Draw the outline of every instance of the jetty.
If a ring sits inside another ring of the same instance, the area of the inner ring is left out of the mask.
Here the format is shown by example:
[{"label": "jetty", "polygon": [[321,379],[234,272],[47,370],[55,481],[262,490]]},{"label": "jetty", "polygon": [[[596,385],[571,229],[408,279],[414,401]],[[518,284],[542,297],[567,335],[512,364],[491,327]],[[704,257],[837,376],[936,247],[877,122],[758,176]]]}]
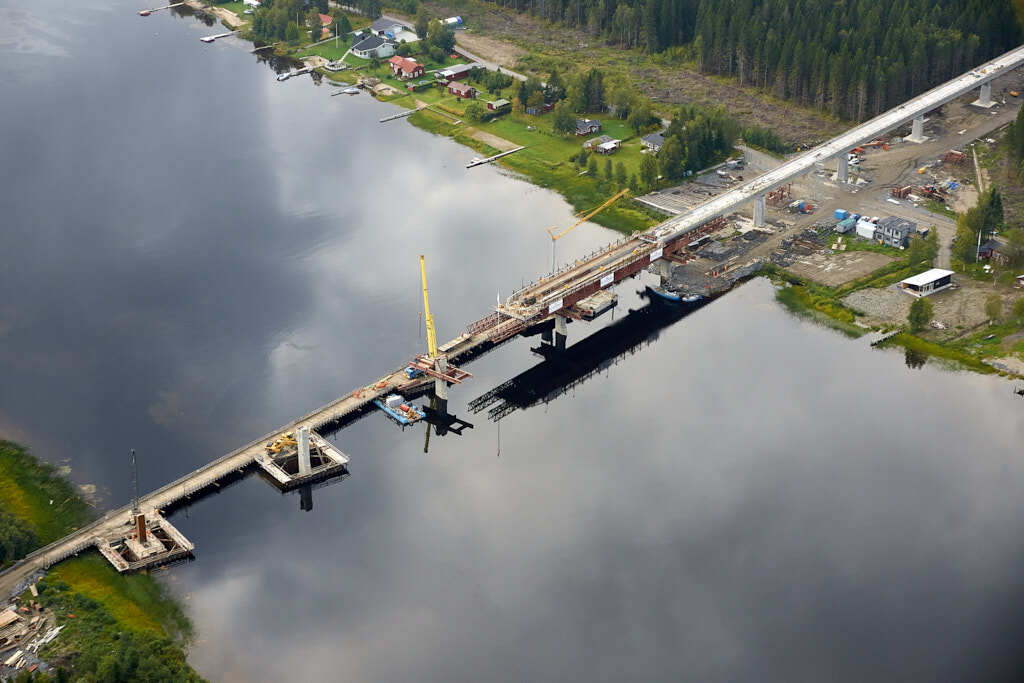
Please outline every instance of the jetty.
[{"label": "jetty", "polygon": [[310,66],[306,66],[301,68],[287,72],[282,73],[277,75],[276,80],[280,82],[286,81],[290,78],[313,72],[316,67]]},{"label": "jetty", "polygon": [[213,42],[218,39],[234,35],[239,33],[238,29],[233,31],[227,32],[219,34],[212,35],[200,38],[201,41],[208,44]]},{"label": "jetty", "polygon": [[174,8],[175,7],[186,4],[185,2],[175,2],[177,3],[169,4],[164,6],[148,9],[139,10],[138,14],[141,16],[148,16],[156,12],[166,9]]},{"label": "jetty", "polygon": [[379,122],[382,123],[410,116],[415,113],[423,110],[427,108],[427,105],[423,105],[413,109],[400,112],[380,119]]},{"label": "jetty", "polygon": [[525,146],[520,146],[513,149],[498,153],[498,154],[482,159],[475,158],[466,165],[467,169],[477,166],[494,162],[496,160],[503,157],[525,149]]}]

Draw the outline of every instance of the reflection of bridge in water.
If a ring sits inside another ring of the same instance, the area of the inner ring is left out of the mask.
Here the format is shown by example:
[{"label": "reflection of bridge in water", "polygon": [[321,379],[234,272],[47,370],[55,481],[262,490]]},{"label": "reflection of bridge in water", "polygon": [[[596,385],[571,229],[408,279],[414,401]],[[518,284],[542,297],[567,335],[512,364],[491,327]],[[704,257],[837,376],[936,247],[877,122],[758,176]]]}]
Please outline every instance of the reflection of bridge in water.
[{"label": "reflection of bridge in water", "polygon": [[[1024,47],[1019,47],[783,163],[777,168],[649,230],[625,237],[516,291],[487,316],[469,325],[466,332],[440,347],[437,359],[418,356],[395,370],[170,483],[40,549],[0,573],[0,597],[32,573],[94,546],[116,553],[124,546],[144,546],[120,563],[111,555],[116,567],[126,570],[191,551],[191,544],[177,536],[161,512],[222,486],[260,466],[282,487],[302,487],[304,508],[310,503],[310,486],[345,470],[346,455],[317,440],[315,432],[331,432],[368,412],[375,401],[393,393],[408,397],[433,391],[432,407],[440,413],[436,433],[462,429],[446,415],[447,388],[470,376],[455,365],[487,352],[507,340],[543,325],[553,325],[554,340],[546,361],[472,402],[476,410],[502,402],[488,413],[497,421],[515,410],[555,398],[655,338],[661,329],[686,315],[688,308],[663,309],[647,306],[563,352],[567,319],[587,319],[587,310],[610,289],[652,265],[686,261],[693,257],[690,244],[724,226],[727,214],[753,201],[755,223],[764,224],[766,194],[830,159],[837,159],[839,180],[845,182],[847,150],[913,120],[911,141],[922,141],[925,113],[978,87],[982,91],[977,106],[990,107],[991,80],[1024,63]],[[292,439],[292,431],[300,436],[302,463],[299,467],[267,456],[272,443]],[[321,459],[319,469],[308,460],[307,434],[331,456]],[[152,555],[145,545],[150,536],[159,540],[164,549]],[[170,12],[184,14],[188,7],[173,7]]]},{"label": "reflection of bridge in water", "polygon": [[616,364],[628,355],[632,355],[658,339],[662,330],[672,325],[706,303],[674,305],[653,301],[639,309],[632,310],[624,317],[569,347],[560,350],[556,346],[544,344],[532,350],[546,357],[544,361],[512,378],[470,402],[467,407],[475,414],[487,408],[489,419],[497,422],[518,410],[524,410],[537,404],[551,402]]}]

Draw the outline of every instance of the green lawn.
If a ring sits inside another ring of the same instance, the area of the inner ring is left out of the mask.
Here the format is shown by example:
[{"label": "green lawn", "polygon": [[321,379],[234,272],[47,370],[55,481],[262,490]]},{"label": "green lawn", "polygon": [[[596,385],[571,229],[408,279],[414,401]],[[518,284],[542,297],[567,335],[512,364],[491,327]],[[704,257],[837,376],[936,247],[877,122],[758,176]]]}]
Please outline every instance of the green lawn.
[{"label": "green lawn", "polygon": [[239,16],[239,18],[246,21],[250,20],[251,15],[245,15],[243,11],[247,8],[243,2],[227,2],[225,3],[218,3],[217,6],[232,12]]},{"label": "green lawn", "polygon": [[145,574],[119,575],[99,553],[88,553],[64,561],[49,572],[47,582],[65,581],[73,591],[100,602],[123,627],[141,631],[149,631],[171,637],[190,634],[192,628],[177,603],[167,598],[161,586]]},{"label": "green lawn", "polygon": [[[336,48],[334,39],[329,42],[314,46],[309,46],[304,49],[297,52],[297,56],[318,55],[334,62],[342,57],[350,47],[343,39],[338,39]],[[347,59],[345,63],[350,63]]]},{"label": "green lawn", "polygon": [[0,441],[0,506],[28,523],[35,532],[41,544],[47,544],[90,521],[94,515],[92,509],[81,499],[71,483],[56,474],[56,467],[38,461],[19,445],[5,441]]}]

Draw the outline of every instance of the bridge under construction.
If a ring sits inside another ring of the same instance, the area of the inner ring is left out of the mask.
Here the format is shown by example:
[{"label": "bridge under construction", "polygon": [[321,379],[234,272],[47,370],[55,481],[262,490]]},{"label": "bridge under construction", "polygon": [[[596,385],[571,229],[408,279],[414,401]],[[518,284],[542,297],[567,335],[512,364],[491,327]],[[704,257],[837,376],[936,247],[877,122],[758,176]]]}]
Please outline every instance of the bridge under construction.
[{"label": "bridge under construction", "polygon": [[752,202],[755,225],[764,225],[766,195],[800,176],[813,172],[817,165],[836,158],[839,181],[846,182],[847,151],[911,122],[910,142],[922,142],[924,116],[930,111],[979,87],[981,94],[975,106],[991,106],[991,80],[1024,63],[1024,45],[860,125],[826,143],[798,155],[774,169],[691,210],[646,230],[617,240],[518,289],[486,316],[469,324],[463,335],[438,346],[427,297],[426,272],[422,262],[424,307],[428,332],[428,354],[418,355],[402,366],[150,493],[47,546],[32,553],[0,575],[0,598],[9,595],[25,578],[87,548],[96,547],[120,571],[129,571],[187,557],[194,546],[163,517],[163,512],[248,471],[259,468],[278,488],[289,489],[334,477],[344,472],[348,457],[316,432],[335,430],[392,393],[408,398],[431,392],[440,413],[446,414],[447,390],[471,377],[457,366],[520,334],[554,322],[554,346],[564,346],[567,319],[587,319],[608,297],[606,290],[655,263],[685,262],[693,256],[687,245],[725,226],[727,215]]}]

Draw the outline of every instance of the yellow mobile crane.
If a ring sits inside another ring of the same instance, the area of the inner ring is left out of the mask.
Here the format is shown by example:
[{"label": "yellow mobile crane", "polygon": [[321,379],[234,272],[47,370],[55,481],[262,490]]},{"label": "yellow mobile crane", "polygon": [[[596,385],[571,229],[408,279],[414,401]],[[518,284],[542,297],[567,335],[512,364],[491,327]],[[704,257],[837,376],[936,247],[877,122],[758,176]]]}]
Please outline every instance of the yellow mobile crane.
[{"label": "yellow mobile crane", "polygon": [[597,214],[610,206],[618,200],[629,193],[630,189],[624,189],[585,215],[572,225],[556,235],[554,231],[558,229],[556,225],[546,230],[551,238],[552,250],[552,266],[551,271],[554,272],[556,268],[556,258],[555,253],[557,240],[564,236]]},{"label": "yellow mobile crane", "polygon": [[435,325],[429,307],[429,300],[425,266],[425,260],[424,255],[420,254],[422,284],[424,304],[424,316],[426,328],[429,354],[431,360],[436,361],[438,354],[438,350]]}]

